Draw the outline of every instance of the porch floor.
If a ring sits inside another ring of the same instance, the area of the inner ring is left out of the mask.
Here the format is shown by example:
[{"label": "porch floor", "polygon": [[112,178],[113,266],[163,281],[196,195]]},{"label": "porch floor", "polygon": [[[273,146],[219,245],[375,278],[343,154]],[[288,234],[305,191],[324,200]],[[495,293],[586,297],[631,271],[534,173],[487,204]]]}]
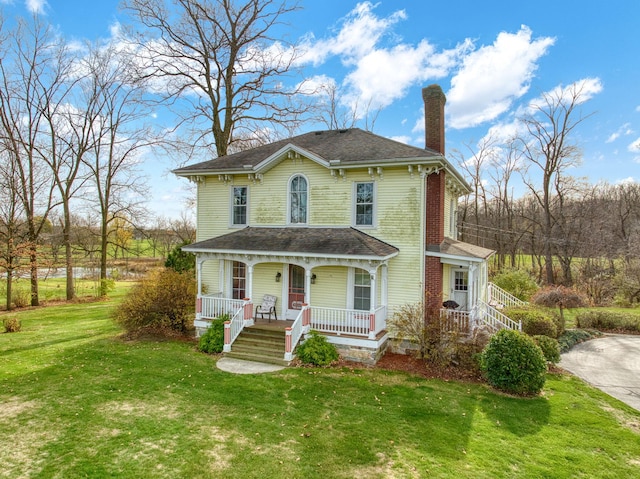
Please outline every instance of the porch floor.
[{"label": "porch floor", "polygon": [[259,318],[260,319],[254,319],[254,325],[249,328],[272,330],[283,330],[288,327],[292,327],[293,321],[283,320],[271,320]]}]

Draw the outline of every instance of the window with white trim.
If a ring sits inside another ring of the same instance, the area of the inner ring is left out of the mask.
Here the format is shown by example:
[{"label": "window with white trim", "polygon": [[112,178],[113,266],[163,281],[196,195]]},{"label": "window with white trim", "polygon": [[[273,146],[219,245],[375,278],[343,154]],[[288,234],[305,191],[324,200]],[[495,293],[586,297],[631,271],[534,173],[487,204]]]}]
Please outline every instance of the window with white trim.
[{"label": "window with white trim", "polygon": [[308,184],[306,178],[301,175],[296,175],[291,180],[289,184],[289,223],[294,224],[307,224],[308,204]]},{"label": "window with white trim", "polygon": [[232,211],[232,226],[247,225],[248,199],[248,187],[244,186],[233,186]]},{"label": "window with white trim", "polygon": [[374,183],[372,182],[355,183],[355,226],[373,226],[374,196]]},{"label": "window with white trim", "polygon": [[241,262],[234,261],[232,267],[232,299],[244,299],[246,296],[246,265]]},{"label": "window with white trim", "polygon": [[369,311],[371,303],[371,277],[369,272],[361,269],[355,269],[354,274],[354,310],[360,310]]}]

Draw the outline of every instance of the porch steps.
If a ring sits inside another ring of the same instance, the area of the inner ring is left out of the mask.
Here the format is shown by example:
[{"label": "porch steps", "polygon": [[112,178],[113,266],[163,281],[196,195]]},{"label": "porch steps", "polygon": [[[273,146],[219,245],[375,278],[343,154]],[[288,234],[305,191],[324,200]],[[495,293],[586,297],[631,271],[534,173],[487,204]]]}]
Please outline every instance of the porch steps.
[{"label": "porch steps", "polygon": [[286,366],[289,366],[289,361],[284,361],[285,345],[285,333],[283,329],[262,328],[259,326],[244,328],[231,347],[231,352],[225,353],[226,357]]}]

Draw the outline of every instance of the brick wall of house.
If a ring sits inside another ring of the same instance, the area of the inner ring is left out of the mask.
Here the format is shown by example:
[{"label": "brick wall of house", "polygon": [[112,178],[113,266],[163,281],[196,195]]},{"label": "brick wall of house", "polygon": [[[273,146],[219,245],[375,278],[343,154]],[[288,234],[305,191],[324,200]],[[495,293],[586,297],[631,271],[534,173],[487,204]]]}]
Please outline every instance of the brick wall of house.
[{"label": "brick wall of house", "polygon": [[[441,171],[430,175],[426,178],[427,185],[426,212],[426,241],[427,249],[434,249],[439,248],[444,238],[444,228],[445,172]],[[435,305],[442,303],[443,273],[443,266],[439,258],[427,256],[425,264],[425,282],[427,299]]]}]

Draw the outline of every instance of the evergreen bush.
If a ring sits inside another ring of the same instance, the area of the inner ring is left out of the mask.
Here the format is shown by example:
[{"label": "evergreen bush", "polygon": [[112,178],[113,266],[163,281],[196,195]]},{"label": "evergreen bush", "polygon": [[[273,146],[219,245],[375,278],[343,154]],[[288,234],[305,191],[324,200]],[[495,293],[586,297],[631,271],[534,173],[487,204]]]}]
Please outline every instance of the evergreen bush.
[{"label": "evergreen bush", "polygon": [[591,328],[601,330],[610,330],[634,332],[640,332],[640,317],[634,315],[602,310],[589,310],[587,311],[582,311],[576,315],[576,325],[580,328]]},{"label": "evergreen bush", "polygon": [[524,395],[534,395],[540,392],[544,386],[546,379],[547,364],[542,350],[537,346],[532,338],[518,331],[504,329],[494,334],[481,355],[481,367],[490,385],[500,390],[510,393]]},{"label": "evergreen bush", "polygon": [[327,341],[326,337],[319,334],[315,331],[311,331],[304,343],[300,344],[297,349],[296,355],[302,363],[318,366],[324,366],[329,365],[333,362],[338,360],[339,356],[338,352],[335,346]]},{"label": "evergreen bush", "polygon": [[539,346],[543,353],[546,360],[551,363],[556,364],[560,361],[560,348],[558,340],[542,335],[533,336],[535,343]]},{"label": "evergreen bush", "polygon": [[538,289],[538,286],[535,281],[526,271],[517,269],[506,269],[497,274],[493,277],[492,282],[519,299],[523,301],[528,301]]},{"label": "evergreen bush", "polygon": [[230,319],[228,313],[213,320],[210,326],[206,331],[199,339],[199,350],[209,354],[220,353],[223,351],[224,343],[224,323]]},{"label": "evergreen bush", "polygon": [[522,331],[530,336],[543,335],[553,338],[557,338],[558,334],[558,329],[551,315],[540,309],[536,308],[510,308],[505,311],[505,313],[508,317],[517,322],[522,321]]}]

